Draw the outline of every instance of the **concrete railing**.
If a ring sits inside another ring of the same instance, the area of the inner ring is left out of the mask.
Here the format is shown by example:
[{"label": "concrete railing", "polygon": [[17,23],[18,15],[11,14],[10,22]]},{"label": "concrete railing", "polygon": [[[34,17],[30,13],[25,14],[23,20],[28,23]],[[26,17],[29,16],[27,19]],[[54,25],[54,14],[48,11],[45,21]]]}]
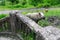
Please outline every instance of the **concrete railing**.
[{"label": "concrete railing", "polygon": [[12,34],[21,34],[21,35],[24,39],[25,40],[60,40],[60,30],[59,29],[52,26],[44,27],[44,28],[40,26],[34,21],[28,17],[24,15],[20,14],[22,13],[16,12],[14,13],[10,13],[10,16],[0,20],[0,28],[2,28],[3,32],[12,32]]}]

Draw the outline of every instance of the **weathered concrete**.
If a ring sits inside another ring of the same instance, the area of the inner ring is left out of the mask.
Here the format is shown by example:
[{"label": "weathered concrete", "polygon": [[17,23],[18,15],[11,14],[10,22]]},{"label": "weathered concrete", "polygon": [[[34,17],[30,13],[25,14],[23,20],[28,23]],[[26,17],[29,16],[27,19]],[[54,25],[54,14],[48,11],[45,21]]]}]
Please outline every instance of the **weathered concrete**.
[{"label": "weathered concrete", "polygon": [[16,15],[19,19],[20,20],[26,24],[29,28],[37,34],[36,36],[36,40],[60,40],[60,29],[57,28],[52,26],[48,26],[43,28],[34,22],[34,21],[27,17],[19,13]]},{"label": "weathered concrete", "polygon": [[60,29],[57,28],[52,26],[48,26],[44,28],[42,28],[40,32],[45,39],[43,40],[60,40]]}]

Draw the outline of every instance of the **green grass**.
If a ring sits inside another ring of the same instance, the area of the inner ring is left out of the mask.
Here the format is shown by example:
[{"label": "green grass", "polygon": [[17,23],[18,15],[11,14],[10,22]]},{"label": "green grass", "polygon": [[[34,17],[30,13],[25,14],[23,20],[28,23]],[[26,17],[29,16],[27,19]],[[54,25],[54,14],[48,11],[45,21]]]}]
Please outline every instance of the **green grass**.
[{"label": "green grass", "polygon": [[50,21],[49,23],[45,18],[45,20],[41,20],[37,23],[41,26],[44,27],[50,25]]},{"label": "green grass", "polygon": [[9,15],[7,14],[0,14],[0,19],[5,17]]},{"label": "green grass", "polygon": [[49,11],[44,13],[46,17],[52,16],[56,16],[60,17],[60,8],[58,9],[47,10]]}]

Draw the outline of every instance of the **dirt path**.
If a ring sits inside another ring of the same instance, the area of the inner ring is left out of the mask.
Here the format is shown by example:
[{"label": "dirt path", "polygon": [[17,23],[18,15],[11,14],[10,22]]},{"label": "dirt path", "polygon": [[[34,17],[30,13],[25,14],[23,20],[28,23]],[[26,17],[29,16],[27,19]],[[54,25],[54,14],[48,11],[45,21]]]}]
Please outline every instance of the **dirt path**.
[{"label": "dirt path", "polygon": [[[20,12],[32,11],[39,10],[44,10],[46,8],[29,8],[31,9],[27,9],[17,10],[6,10],[0,11],[0,14],[3,14],[1,13],[6,14],[6,13],[9,14],[9,12],[19,11]],[[47,8],[50,10],[56,9],[60,9],[60,8]]]}]

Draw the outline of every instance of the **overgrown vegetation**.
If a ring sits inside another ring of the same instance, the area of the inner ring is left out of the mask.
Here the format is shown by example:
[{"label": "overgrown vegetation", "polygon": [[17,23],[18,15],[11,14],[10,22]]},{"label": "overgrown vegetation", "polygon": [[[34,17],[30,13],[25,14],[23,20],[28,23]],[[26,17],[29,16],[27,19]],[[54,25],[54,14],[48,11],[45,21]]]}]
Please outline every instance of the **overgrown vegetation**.
[{"label": "overgrown vegetation", "polygon": [[16,9],[27,8],[31,8],[38,7],[36,8],[45,7],[57,7],[55,6],[60,7],[60,0],[51,0],[53,1],[49,0],[0,0],[0,5],[3,9],[3,7],[9,9]]}]

